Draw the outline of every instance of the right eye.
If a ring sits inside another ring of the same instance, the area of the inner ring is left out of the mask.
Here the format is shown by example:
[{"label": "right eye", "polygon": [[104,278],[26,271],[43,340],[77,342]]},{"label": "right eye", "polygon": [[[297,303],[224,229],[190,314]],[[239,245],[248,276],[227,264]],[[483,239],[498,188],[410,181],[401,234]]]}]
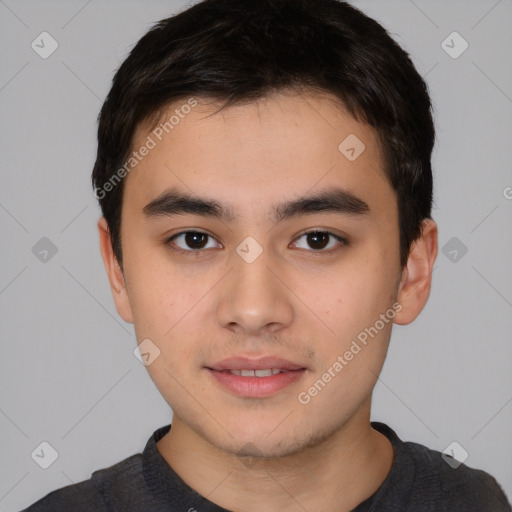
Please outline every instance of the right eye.
[{"label": "right eye", "polygon": [[[213,241],[213,237],[205,233],[197,231],[185,231],[174,235],[167,240],[166,244],[173,250],[184,253],[190,253],[199,252],[203,249],[212,248],[214,247],[208,247],[207,241],[210,237]],[[178,240],[180,240],[182,245],[179,245]],[[174,244],[178,247],[173,247]]]}]

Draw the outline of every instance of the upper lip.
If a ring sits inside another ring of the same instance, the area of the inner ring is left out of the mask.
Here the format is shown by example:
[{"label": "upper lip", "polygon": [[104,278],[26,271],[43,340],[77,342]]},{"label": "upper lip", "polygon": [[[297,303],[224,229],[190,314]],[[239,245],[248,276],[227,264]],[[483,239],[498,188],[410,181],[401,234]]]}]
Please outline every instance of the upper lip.
[{"label": "upper lip", "polygon": [[290,370],[288,371],[304,369],[303,366],[281,358],[273,356],[268,356],[255,359],[239,356],[227,358],[207,367],[216,371],[229,370],[252,370],[273,369]]}]

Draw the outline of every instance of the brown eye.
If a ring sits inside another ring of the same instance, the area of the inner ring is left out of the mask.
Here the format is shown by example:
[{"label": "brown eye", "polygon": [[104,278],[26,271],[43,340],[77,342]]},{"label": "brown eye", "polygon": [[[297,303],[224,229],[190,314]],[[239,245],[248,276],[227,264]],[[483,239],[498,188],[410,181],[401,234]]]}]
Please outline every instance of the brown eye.
[{"label": "brown eye", "polygon": [[209,239],[214,240],[211,236],[207,234],[202,232],[192,231],[186,231],[175,235],[168,240],[168,243],[173,243],[170,245],[176,245],[178,250],[185,252],[194,252],[199,251],[206,248],[210,248],[212,247],[207,247]]},{"label": "brown eye", "polygon": [[347,240],[332,233],[327,231],[311,231],[300,236],[297,240],[305,239],[306,243],[302,247],[296,241],[295,244],[301,248],[308,249],[312,252],[331,252],[337,248],[336,246],[343,246],[348,244]]},{"label": "brown eye", "polygon": [[203,249],[207,242],[208,236],[202,233],[194,232],[190,232],[185,234],[184,240],[186,244],[189,248],[196,249]]},{"label": "brown eye", "polygon": [[328,244],[330,237],[329,233],[321,232],[314,232],[306,234],[308,243],[312,248],[317,249],[324,249]]}]

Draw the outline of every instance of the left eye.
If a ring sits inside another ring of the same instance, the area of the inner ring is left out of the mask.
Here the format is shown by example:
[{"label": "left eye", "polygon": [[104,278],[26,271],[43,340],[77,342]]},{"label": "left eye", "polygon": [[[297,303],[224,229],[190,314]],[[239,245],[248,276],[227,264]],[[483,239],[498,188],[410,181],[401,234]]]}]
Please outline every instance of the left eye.
[{"label": "left eye", "polygon": [[[336,242],[336,241],[342,245],[346,245],[347,241],[341,237],[338,236],[330,232],[324,231],[314,231],[305,233],[296,240],[299,240],[306,237],[306,243],[310,245],[317,252],[330,252],[322,250],[327,248],[329,249],[333,248],[333,244],[329,242]],[[308,248],[306,247],[299,247],[302,248]],[[334,247],[337,245],[334,243]]]}]

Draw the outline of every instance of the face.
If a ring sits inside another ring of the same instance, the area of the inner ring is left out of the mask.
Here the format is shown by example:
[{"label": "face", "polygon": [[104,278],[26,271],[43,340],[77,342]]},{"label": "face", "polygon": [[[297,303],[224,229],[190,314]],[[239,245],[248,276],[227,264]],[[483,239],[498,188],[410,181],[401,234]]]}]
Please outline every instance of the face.
[{"label": "face", "polygon": [[171,106],[163,122],[177,109],[181,114],[167,135],[147,125],[139,127],[132,147],[141,148],[151,138],[155,144],[125,179],[121,226],[123,273],[108,265],[105,246],[103,251],[118,310],[125,320],[134,323],[138,343],[145,342],[149,374],[181,423],[221,450],[239,454],[243,449],[268,456],[284,456],[325,439],[349,422],[368,418],[371,393],[384,361],[393,324],[408,307],[400,302],[407,274],[400,266],[397,197],[385,177],[380,147],[375,130],[354,120],[334,99],[311,94],[276,94],[255,103],[218,110],[220,105],[199,101],[192,109],[182,108],[186,101]]}]

